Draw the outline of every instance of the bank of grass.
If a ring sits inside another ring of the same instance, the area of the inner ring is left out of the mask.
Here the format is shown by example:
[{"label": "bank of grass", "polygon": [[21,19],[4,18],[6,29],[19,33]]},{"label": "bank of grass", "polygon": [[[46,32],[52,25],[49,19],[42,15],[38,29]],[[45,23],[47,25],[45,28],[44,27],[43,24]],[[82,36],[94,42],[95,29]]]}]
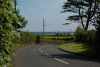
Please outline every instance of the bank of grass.
[{"label": "bank of grass", "polygon": [[92,48],[91,48],[88,46],[86,45],[88,44],[76,42],[72,42],[70,43],[66,43],[59,46],[59,49],[69,52],[77,54],[91,57],[93,54]]}]

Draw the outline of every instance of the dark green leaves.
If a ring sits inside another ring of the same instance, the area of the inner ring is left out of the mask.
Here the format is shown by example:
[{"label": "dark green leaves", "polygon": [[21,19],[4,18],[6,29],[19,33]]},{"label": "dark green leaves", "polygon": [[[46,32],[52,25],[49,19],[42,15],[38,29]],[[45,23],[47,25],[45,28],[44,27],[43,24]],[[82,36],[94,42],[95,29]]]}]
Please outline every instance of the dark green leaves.
[{"label": "dark green leaves", "polygon": [[8,67],[10,59],[11,50],[13,45],[12,46],[13,40],[14,38],[15,40],[15,36],[19,36],[19,33],[18,35],[17,29],[19,29],[25,26],[26,23],[25,18],[24,19],[21,15],[19,16],[20,15],[14,12],[15,9],[13,5],[14,1],[15,0],[0,0],[0,67],[5,67],[3,66]]}]

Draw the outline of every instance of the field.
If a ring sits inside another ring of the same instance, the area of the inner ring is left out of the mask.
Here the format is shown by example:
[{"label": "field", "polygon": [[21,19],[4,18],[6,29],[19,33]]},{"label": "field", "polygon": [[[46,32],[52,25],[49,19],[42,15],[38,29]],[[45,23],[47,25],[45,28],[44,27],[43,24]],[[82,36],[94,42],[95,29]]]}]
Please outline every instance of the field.
[{"label": "field", "polygon": [[41,37],[41,42],[51,43],[58,44],[62,44],[67,42],[70,41],[74,40],[74,36],[72,35],[48,35],[42,36],[41,34],[40,39]]}]

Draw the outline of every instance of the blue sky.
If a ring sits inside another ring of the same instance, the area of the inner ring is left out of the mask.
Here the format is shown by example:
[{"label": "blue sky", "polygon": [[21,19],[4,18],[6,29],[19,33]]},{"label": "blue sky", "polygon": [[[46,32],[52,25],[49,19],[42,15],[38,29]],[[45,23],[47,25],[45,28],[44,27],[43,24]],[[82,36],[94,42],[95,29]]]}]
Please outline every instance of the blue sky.
[{"label": "blue sky", "polygon": [[60,31],[70,31],[70,30],[74,31],[76,29],[77,25],[78,24],[72,23],[66,26],[62,25],[64,23],[69,22],[71,21],[66,21],[65,19],[69,16],[73,14],[71,13],[59,13],[63,10],[62,8],[63,2],[67,1],[65,0],[18,0],[18,4],[17,6],[20,11],[20,14],[25,17],[28,21],[28,23],[24,29],[23,29],[24,31],[35,32],[41,32],[42,30],[42,24],[43,18],[45,19],[45,23],[46,27],[45,26],[45,31],[49,32]]}]

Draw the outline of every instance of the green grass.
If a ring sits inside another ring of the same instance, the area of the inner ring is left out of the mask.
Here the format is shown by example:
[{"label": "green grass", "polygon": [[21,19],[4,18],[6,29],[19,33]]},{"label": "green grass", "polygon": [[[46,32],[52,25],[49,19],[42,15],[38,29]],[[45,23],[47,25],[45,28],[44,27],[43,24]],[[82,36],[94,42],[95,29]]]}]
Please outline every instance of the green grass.
[{"label": "green grass", "polygon": [[72,42],[70,43],[64,44],[59,46],[59,48],[65,51],[67,51],[75,53],[83,54],[87,54],[90,48],[85,44],[83,43]]},{"label": "green grass", "polygon": [[45,37],[41,36],[41,42],[51,43],[52,45],[52,43],[55,44],[62,44],[68,41],[70,41],[74,40],[74,36],[72,35],[68,36],[70,35],[63,35],[59,37],[60,36],[54,35],[47,35],[43,36]]},{"label": "green grass", "polygon": [[51,35],[53,36],[45,35],[45,38],[70,38],[75,36],[67,36],[69,35],[63,36],[57,36]]}]

